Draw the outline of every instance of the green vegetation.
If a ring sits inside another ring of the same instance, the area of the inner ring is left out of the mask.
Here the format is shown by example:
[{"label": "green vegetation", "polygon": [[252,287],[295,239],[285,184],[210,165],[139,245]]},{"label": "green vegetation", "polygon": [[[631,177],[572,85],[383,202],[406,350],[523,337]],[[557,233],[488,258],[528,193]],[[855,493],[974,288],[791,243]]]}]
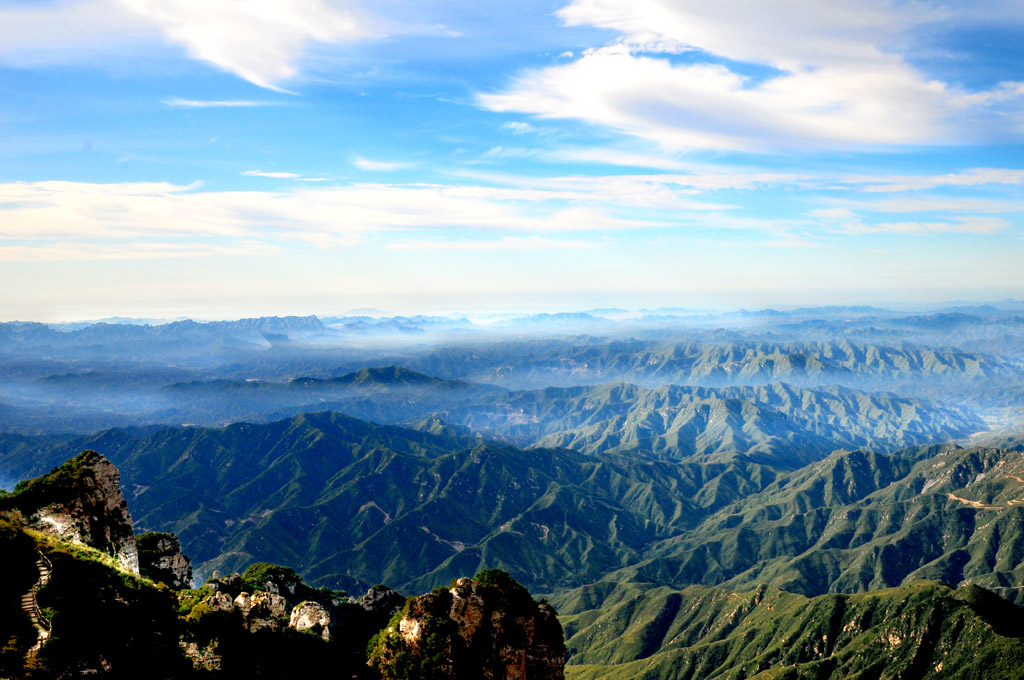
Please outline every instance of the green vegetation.
[{"label": "green vegetation", "polygon": [[[454,652],[453,645],[458,639],[457,625],[449,616],[452,600],[452,596],[447,588],[437,588],[429,594],[408,601],[403,609],[394,616],[386,628],[372,638],[368,645],[368,662],[379,674],[381,680],[447,680],[451,678]],[[422,626],[423,632],[415,648],[407,645],[398,630],[398,624],[404,617],[415,616]]]},{"label": "green vegetation", "polygon": [[525,678],[545,679],[551,677],[550,671],[538,671],[546,662],[560,669],[563,661],[562,632],[552,610],[535,602],[526,589],[502,570],[489,569],[480,571],[474,579],[455,579],[449,586],[436,588],[429,594],[409,599],[403,608],[368,644],[369,663],[383,680],[447,680],[486,677],[502,678],[506,667],[514,669],[515,677],[525,669]]},{"label": "green vegetation", "polygon": [[[140,438],[113,431],[102,436],[122,463],[123,479],[136,525],[177,534],[200,575],[241,571],[258,562],[304,564],[303,577],[331,589],[359,593],[382,580],[405,592],[421,592],[487,566],[505,569],[533,591],[549,592],[581,586],[610,574],[682,587],[696,583],[742,589],[766,582],[808,595],[889,587],[917,578],[938,578],[955,585],[967,579],[1013,598],[1024,590],[1024,554],[1014,536],[1024,535],[1018,500],[1024,499],[1022,455],[1018,450],[918,448],[889,455],[859,450],[838,452],[793,471],[744,454],[676,461],[621,451],[587,454],[565,449],[519,449],[490,442],[370,424],[329,412],[265,425],[238,424],[220,430],[164,429]],[[943,476],[928,467],[940,464],[965,472]],[[310,593],[305,598],[323,602],[326,595]]]},{"label": "green vegetation", "polygon": [[1024,611],[974,586],[956,590],[940,584],[922,581],[895,589],[852,595],[825,595],[811,599],[763,586],[752,592],[738,593],[696,586],[679,591],[650,584],[605,582],[559,595],[570,658],[566,676],[572,679],[628,679],[664,680],[695,677],[710,680],[745,677],[770,678],[1016,678],[1024,661]]},{"label": "green vegetation", "polygon": [[37,508],[54,502],[65,501],[77,493],[83,478],[102,457],[93,450],[85,450],[52,469],[48,474],[19,482],[11,493],[0,496],[0,511],[18,508]]}]

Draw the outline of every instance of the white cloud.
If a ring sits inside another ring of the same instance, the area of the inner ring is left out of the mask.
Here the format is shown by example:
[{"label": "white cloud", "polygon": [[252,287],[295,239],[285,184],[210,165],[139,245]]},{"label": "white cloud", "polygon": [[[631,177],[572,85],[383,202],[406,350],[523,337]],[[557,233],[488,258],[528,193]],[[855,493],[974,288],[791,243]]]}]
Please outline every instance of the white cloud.
[{"label": "white cloud", "polygon": [[173,97],[162,100],[165,105],[176,108],[230,108],[271,106],[278,105],[278,102],[250,100],[193,100]]},{"label": "white cloud", "polygon": [[1007,228],[1009,224],[1006,220],[999,218],[971,216],[957,218],[951,221],[941,222],[894,222],[865,225],[859,222],[844,225],[844,229],[851,233],[890,233],[912,235],[924,235],[942,233],[977,234],[992,234]]},{"label": "white cloud", "polygon": [[899,6],[894,3],[876,0],[836,0],[827,4],[810,0],[788,0],[784,6],[756,0],[575,0],[557,13],[570,25],[591,25],[618,31],[629,39],[653,36],[672,40],[683,46],[702,50],[741,62],[768,63],[786,70],[796,70],[811,64],[825,65],[888,60],[878,47],[893,43],[909,27],[915,24],[942,19],[946,14],[919,4]]},{"label": "white cloud", "polygon": [[756,189],[771,186],[795,186],[810,182],[813,178],[809,176],[785,173],[736,171],[732,172],[712,172],[606,175],[583,175],[548,177],[527,176],[515,174],[463,172],[462,177],[519,188],[549,192],[561,192],[565,198],[633,207],[659,207],[701,212],[728,210],[737,207],[733,205],[697,200],[689,197],[706,191]]},{"label": "white cloud", "polygon": [[947,186],[977,186],[989,184],[1014,185],[1024,184],[1024,170],[1000,168],[976,168],[957,173],[951,173],[942,175],[866,176],[846,178],[845,183],[863,185],[863,190],[869,192],[898,192],[930,189]]},{"label": "white cloud", "polygon": [[306,46],[314,42],[329,43],[348,41],[365,36],[364,30],[357,23],[352,13],[324,0],[218,0],[202,3],[191,0],[118,0],[119,4],[153,25],[171,42],[183,46],[192,57],[215,65],[264,88],[280,90],[278,84],[295,76],[298,70],[297,62]]},{"label": "white cloud", "polygon": [[499,146],[493,147],[481,155],[481,158],[488,159],[528,158],[533,158],[541,156],[545,153],[543,150],[534,148],[512,147]]},{"label": "white cloud", "polygon": [[[1018,134],[1019,117],[996,114],[1021,110],[1024,96],[1020,83],[1005,83],[986,92],[970,93],[930,78],[911,66],[899,52],[907,43],[906,33],[917,24],[952,20],[948,10],[931,9],[919,3],[792,0],[784,6],[750,0],[575,0],[558,13],[569,25],[592,25],[617,31],[623,36],[611,45],[586,51],[576,60],[521,74],[505,91],[478,95],[479,104],[494,111],[526,113],[549,118],[571,118],[609,127],[674,148],[753,149],[917,144],[962,142],[982,134]],[[692,50],[763,67],[763,78],[756,79],[723,65],[699,60],[676,64],[659,53]],[[989,111],[997,103],[1003,110]]]},{"label": "white cloud", "polygon": [[363,170],[376,172],[379,171],[392,171],[405,168],[410,165],[406,163],[397,162],[377,161],[358,157],[352,161],[353,165]]},{"label": "white cloud", "polygon": [[910,197],[899,197],[877,200],[854,201],[850,200],[833,201],[842,206],[878,213],[923,213],[946,212],[973,213],[1010,213],[1024,211],[1024,202],[1017,200],[1004,200],[981,198],[962,198],[937,196],[920,198]]},{"label": "white cloud", "polygon": [[190,57],[215,65],[261,87],[281,91],[281,84],[297,75],[302,54],[315,43],[340,43],[370,36],[370,30],[353,12],[333,0],[213,0],[203,3],[193,0],[67,0],[0,9],[0,58],[20,64],[78,62],[94,53],[108,53],[128,47],[135,51],[162,39],[185,50]]},{"label": "white cloud", "polygon": [[684,162],[668,157],[639,153],[604,147],[594,147],[590,148],[565,148],[557,150],[548,151],[543,154],[542,159],[549,162],[566,163],[595,163],[618,166],[639,167],[676,171],[684,171],[691,170],[696,166],[692,163]]},{"label": "white cloud", "polygon": [[30,259],[78,258],[76,252],[109,258],[158,241],[160,257],[207,248],[220,249],[259,242],[277,247],[300,241],[322,249],[352,246],[369,234],[442,229],[461,230],[470,239],[495,231],[539,233],[603,231],[665,226],[660,222],[618,218],[598,205],[582,205],[566,199],[564,193],[474,186],[360,184],[339,187],[305,188],[287,192],[232,191],[203,193],[197,185],[184,186],[165,183],[99,184],[56,181],[0,183],[0,209],[5,218],[0,224],[0,244],[10,253],[21,253]]},{"label": "white cloud", "polygon": [[251,170],[249,171],[244,171],[242,174],[246,176],[253,176],[280,179],[300,179],[302,175],[288,172],[267,172],[259,170]]},{"label": "white cloud", "polygon": [[527,123],[519,121],[511,121],[502,124],[501,129],[511,132],[513,134],[524,134],[533,131],[534,127]]}]

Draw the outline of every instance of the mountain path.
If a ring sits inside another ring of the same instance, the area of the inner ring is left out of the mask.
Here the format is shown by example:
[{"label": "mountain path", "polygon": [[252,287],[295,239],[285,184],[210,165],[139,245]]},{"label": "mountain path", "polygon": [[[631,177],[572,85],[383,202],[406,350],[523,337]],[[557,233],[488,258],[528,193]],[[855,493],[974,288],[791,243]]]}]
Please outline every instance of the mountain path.
[{"label": "mountain path", "polygon": [[49,582],[52,564],[40,550],[36,564],[39,574],[39,578],[21,598],[21,608],[29,618],[37,632],[37,642],[29,651],[28,655],[33,658],[51,636],[51,622],[43,613],[38,603],[36,595],[38,590]]}]

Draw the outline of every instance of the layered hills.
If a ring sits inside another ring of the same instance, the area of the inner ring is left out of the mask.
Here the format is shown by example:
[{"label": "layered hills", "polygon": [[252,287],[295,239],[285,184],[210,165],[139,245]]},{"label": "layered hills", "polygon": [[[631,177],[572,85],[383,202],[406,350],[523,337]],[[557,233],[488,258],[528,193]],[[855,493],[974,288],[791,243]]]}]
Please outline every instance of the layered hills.
[{"label": "layered hills", "polygon": [[[778,678],[1015,678],[1024,662],[1024,611],[984,588],[966,583],[956,588],[926,579],[868,592],[807,597],[764,584],[740,591],[695,585],[682,589],[647,581],[608,579],[561,592],[539,603],[505,571],[486,570],[408,600],[379,585],[357,600],[338,590],[311,587],[290,568],[264,563],[208,581],[198,589],[158,586],[117,560],[120,544],[109,540],[132,529],[110,462],[96,453],[85,452],[41,478],[20,484],[14,494],[0,497],[0,538],[7,576],[0,585],[0,673],[13,677],[51,678],[90,675],[113,678],[286,678],[321,673],[326,667],[347,677],[386,680],[481,677],[496,680],[558,680],[564,677],[581,679]],[[1016,477],[1021,467],[1005,450],[959,451],[948,448],[917,452],[928,485],[983,496],[989,507],[1018,505],[995,477]],[[835,475],[822,485],[810,473],[802,479],[778,480],[760,493],[787,486],[793,497],[835,497],[844,502],[873,495],[868,487],[855,488]],[[52,518],[55,507],[88,530],[63,535]],[[166,536],[147,534],[137,540],[147,554]],[[889,477],[906,478],[901,465],[894,464]],[[971,476],[968,460],[989,470]],[[24,521],[36,522],[42,530],[29,530]]]},{"label": "layered hills", "polygon": [[[217,325],[188,323],[196,328],[114,326],[103,331],[8,328],[8,335],[23,340],[0,340],[0,430],[27,434],[95,431],[113,426],[159,424],[223,425],[243,420],[264,422],[304,412],[329,409],[380,422],[401,423],[429,409],[421,392],[440,391],[440,386],[382,374],[359,381],[344,380],[373,366],[400,366],[413,373],[455,383],[474,383],[459,396],[446,394],[441,408],[457,407],[486,393],[485,384],[502,391],[631,383],[652,389],[667,385],[713,388],[789,385],[795,388],[819,389],[834,386],[936,400],[974,408],[999,408],[1022,403],[1020,345],[1013,335],[1004,351],[990,353],[940,346],[875,343],[851,339],[829,341],[758,339],[733,331],[697,331],[664,339],[585,336],[504,340],[466,338],[459,342],[393,347],[385,345],[321,344],[312,337],[303,345],[291,321],[268,319]],[[221,342],[223,333],[237,339],[256,332],[244,350]],[[136,335],[149,341],[162,338],[159,351],[134,346]],[[93,352],[88,333],[104,337],[111,333]],[[65,336],[84,334],[79,343],[67,345]],[[373,395],[380,391],[390,392],[390,404]],[[27,341],[36,335],[57,340]],[[292,335],[268,331],[279,326]]]},{"label": "layered hills", "polygon": [[405,590],[422,590],[485,567],[503,567],[530,588],[549,591],[579,586],[602,578],[633,579],[682,587],[695,584],[747,587],[764,581],[808,595],[889,587],[918,578],[941,578],[953,584],[969,581],[1000,589],[1012,600],[1024,574],[1024,554],[1019,547],[1024,512],[1020,450],[932,446],[885,454],[861,450],[841,451],[798,469],[768,463],[754,454],[679,460],[619,451],[592,452],[545,448],[522,449],[476,437],[433,420],[418,430],[372,424],[332,413],[319,413],[263,425],[237,424],[223,429],[174,428],[151,431],[116,430],[72,440],[19,438],[6,440],[5,469],[30,469],[83,447],[103,450],[122,468],[130,508],[142,528],[176,533],[202,576],[215,569],[238,570],[255,561],[285,561],[319,583],[354,590],[385,581]]}]

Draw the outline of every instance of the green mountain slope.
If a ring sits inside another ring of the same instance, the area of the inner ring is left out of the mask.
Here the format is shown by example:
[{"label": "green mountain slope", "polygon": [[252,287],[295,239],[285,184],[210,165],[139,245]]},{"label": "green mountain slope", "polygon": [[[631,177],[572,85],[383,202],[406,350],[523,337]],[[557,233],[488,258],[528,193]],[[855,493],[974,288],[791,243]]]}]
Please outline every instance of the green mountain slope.
[{"label": "green mountain slope", "polygon": [[240,424],[221,429],[177,428],[154,431],[112,431],[74,440],[14,438],[2,459],[5,469],[45,468],[83,447],[103,451],[121,468],[129,506],[140,528],[175,532],[202,576],[214,569],[240,569],[251,562],[277,560],[293,563],[307,576],[328,584],[356,589],[384,581],[398,585],[434,586],[480,566],[503,566],[532,587],[576,586],[638,561],[652,544],[692,528],[707,514],[776,480],[776,470],[741,458],[718,464],[679,463],[612,455],[597,457],[566,450],[521,450],[440,430],[438,434],[375,425],[326,412],[265,425]]},{"label": "green mountain slope", "polygon": [[554,603],[561,613],[569,657],[566,678],[672,680],[687,678],[714,680],[729,678],[789,679],[806,678],[1018,678],[1024,659],[1024,611],[975,586],[955,590],[937,583],[924,581],[897,588],[854,595],[826,595],[810,599],[768,587],[742,593],[696,586],[681,590],[634,583],[600,583],[554,597]]},{"label": "green mountain slope", "polygon": [[683,586],[691,583],[720,584],[735,588],[765,582],[793,592],[814,595],[830,592],[854,592],[894,586],[920,578],[940,579],[952,584],[980,584],[1015,602],[1024,602],[1024,456],[1020,449],[967,449],[936,447],[890,456],[861,452],[841,452],[793,474],[782,476],[763,490],[742,499],[706,518],[697,528],[652,548],[649,558],[619,575]]},{"label": "green mountain slope", "polygon": [[925,447],[888,455],[864,451],[840,452],[791,472],[742,456],[716,462],[673,461],[616,453],[589,454],[563,449],[519,449],[438,428],[432,433],[371,424],[328,412],[262,425],[240,424],[220,429],[176,428],[154,431],[114,431],[68,441],[48,439],[34,448],[25,437],[1,461],[17,469],[28,458],[38,465],[84,447],[102,451],[121,468],[129,505],[140,528],[177,533],[200,578],[214,569],[239,570],[256,561],[285,561],[318,584],[357,590],[384,581],[406,590],[423,590],[485,567],[503,567],[531,589],[550,591],[575,587],[608,576],[683,587],[698,584],[745,588],[763,582],[808,595],[876,589],[923,578],[984,585],[1018,602],[1024,579],[1024,455],[1019,449]]}]

